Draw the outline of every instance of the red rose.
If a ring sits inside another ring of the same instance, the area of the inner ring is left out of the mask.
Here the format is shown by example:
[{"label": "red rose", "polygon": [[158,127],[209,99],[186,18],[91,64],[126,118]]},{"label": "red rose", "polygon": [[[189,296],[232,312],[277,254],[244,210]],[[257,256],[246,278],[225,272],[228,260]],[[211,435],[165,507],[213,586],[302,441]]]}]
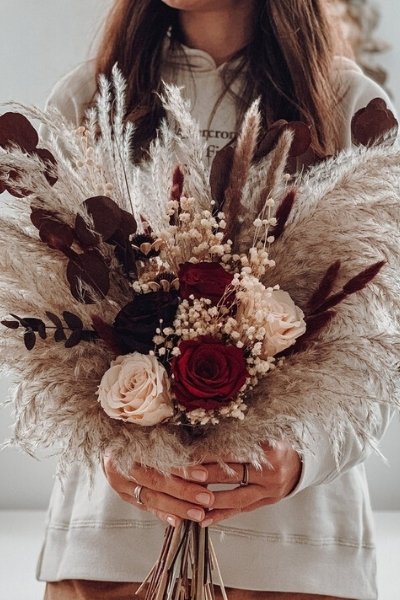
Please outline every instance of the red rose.
[{"label": "red rose", "polygon": [[206,298],[211,300],[213,305],[217,305],[223,296],[228,285],[230,285],[233,279],[233,275],[227,272],[219,263],[209,262],[202,262],[195,264],[187,262],[179,266],[180,295],[184,299],[188,299],[192,293],[195,298]]},{"label": "red rose", "polygon": [[192,340],[182,341],[179,346],[181,354],[172,360],[173,388],[178,402],[190,410],[201,408],[208,410],[217,409],[229,404],[237,395],[249,376],[247,369],[243,351],[235,346],[225,344],[219,340],[207,337],[203,337]]}]

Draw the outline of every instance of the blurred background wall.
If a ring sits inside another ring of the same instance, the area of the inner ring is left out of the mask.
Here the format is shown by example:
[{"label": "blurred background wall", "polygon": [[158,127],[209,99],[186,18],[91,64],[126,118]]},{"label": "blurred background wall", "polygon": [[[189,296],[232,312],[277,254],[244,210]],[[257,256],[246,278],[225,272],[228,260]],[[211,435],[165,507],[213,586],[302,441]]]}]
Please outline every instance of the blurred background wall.
[{"label": "blurred background wall", "polygon": [[[106,10],[112,0],[18,0],[0,0],[0,104],[12,99],[42,107],[54,83],[67,72],[90,55],[90,47]],[[25,456],[13,449],[6,449],[0,455],[0,509],[41,509],[46,508],[51,488],[56,461],[54,457],[38,461]],[[381,450],[389,461],[387,466],[378,457],[372,457],[367,464],[373,506],[377,509],[400,510],[400,425],[397,418],[392,424],[382,443]],[[391,44],[392,49],[376,58],[389,73],[388,88],[392,90],[397,109],[400,113],[400,37],[398,33],[400,24],[400,0],[383,0],[380,4],[382,19],[375,36]],[[0,444],[7,436],[12,422],[11,409],[0,410]],[[5,400],[11,380],[3,377],[0,381],[0,398]],[[352,0],[352,6],[364,4],[363,0]]]}]

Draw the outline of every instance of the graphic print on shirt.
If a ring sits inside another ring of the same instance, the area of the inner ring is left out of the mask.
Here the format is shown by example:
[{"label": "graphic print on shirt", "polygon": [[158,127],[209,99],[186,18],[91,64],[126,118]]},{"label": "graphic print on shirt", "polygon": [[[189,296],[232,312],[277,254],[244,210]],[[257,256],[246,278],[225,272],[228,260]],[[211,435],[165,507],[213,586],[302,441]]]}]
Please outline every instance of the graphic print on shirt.
[{"label": "graphic print on shirt", "polygon": [[231,131],[216,129],[201,129],[200,132],[202,137],[207,141],[206,154],[207,159],[210,163],[217,152],[234,139],[236,135],[236,131]]}]

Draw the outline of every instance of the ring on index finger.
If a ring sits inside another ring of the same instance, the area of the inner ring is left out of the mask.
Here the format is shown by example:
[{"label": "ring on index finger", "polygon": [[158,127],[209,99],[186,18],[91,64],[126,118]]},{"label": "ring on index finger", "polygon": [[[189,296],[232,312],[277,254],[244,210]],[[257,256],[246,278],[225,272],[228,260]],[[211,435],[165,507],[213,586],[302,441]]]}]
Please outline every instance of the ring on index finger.
[{"label": "ring on index finger", "polygon": [[143,501],[141,499],[141,494],[144,486],[138,485],[134,488],[133,496],[135,500],[138,505],[144,505]]},{"label": "ring on index finger", "polygon": [[242,463],[243,472],[242,477],[242,479],[239,484],[241,487],[246,486],[249,484],[249,464],[247,463]]}]

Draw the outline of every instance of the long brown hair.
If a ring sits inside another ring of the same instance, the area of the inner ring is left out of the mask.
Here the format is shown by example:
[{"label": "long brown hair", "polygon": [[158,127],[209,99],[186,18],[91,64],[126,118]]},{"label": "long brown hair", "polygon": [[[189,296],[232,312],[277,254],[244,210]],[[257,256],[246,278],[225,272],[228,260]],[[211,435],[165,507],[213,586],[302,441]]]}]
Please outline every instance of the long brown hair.
[{"label": "long brown hair", "polygon": [[[227,92],[232,81],[245,68],[246,72],[240,94],[236,98],[239,118],[254,98],[260,97],[265,126],[279,119],[294,120],[303,120],[311,125],[313,134],[313,150],[320,156],[337,150],[339,135],[337,97],[332,79],[332,61],[334,53],[333,37],[323,0],[256,0],[252,41],[241,52],[237,67],[223,70]],[[182,36],[179,27],[179,11],[171,8],[159,0],[116,0],[107,19],[97,55],[97,72],[110,76],[113,65],[117,63],[128,82],[127,101],[129,117],[136,122],[138,140],[144,148],[154,136],[163,114],[158,93],[161,86],[162,57],[165,37],[170,31],[171,43],[179,46]]]}]

